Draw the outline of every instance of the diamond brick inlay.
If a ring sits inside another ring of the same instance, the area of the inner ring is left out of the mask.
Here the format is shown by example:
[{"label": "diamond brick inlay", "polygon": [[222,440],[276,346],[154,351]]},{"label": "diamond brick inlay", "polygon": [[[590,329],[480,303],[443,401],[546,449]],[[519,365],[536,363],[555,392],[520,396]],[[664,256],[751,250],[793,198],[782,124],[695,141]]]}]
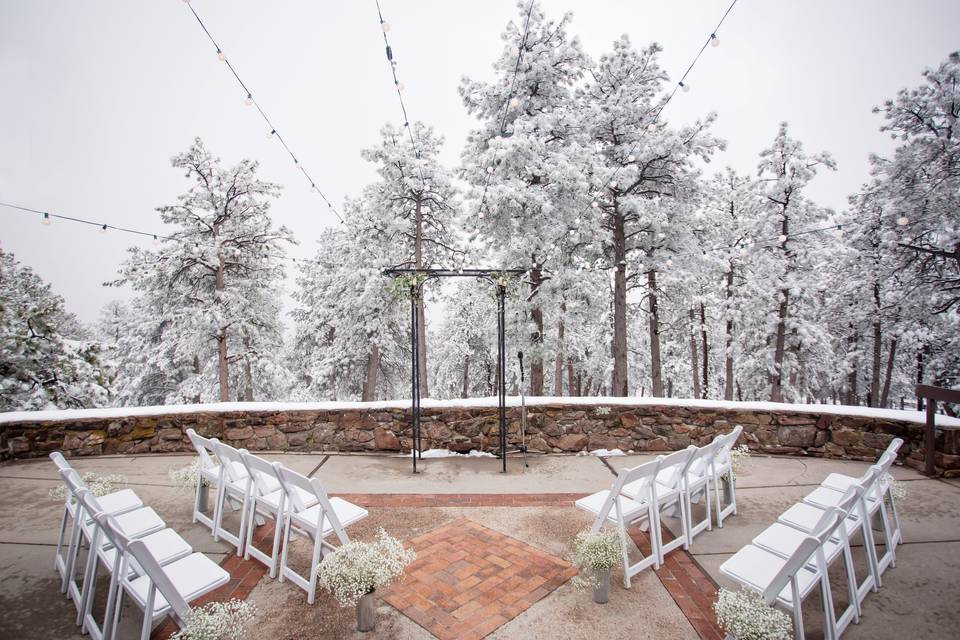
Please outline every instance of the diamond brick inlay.
[{"label": "diamond brick inlay", "polygon": [[384,600],[441,640],[482,638],[521,613],[575,575],[577,570],[567,562],[508,536],[496,532],[465,518],[455,521],[409,540],[407,544],[417,552],[417,559],[407,569],[404,580],[390,587],[383,595]]}]

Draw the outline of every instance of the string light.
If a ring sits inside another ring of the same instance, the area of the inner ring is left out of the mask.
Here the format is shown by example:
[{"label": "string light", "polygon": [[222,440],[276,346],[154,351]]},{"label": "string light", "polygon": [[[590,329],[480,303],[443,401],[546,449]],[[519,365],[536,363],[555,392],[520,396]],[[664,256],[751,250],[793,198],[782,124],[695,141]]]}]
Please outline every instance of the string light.
[{"label": "string light", "polygon": [[897,226],[905,226],[910,223],[909,222],[909,218],[907,216],[903,215],[898,218],[896,222]]},{"label": "string light", "polygon": [[778,236],[778,241],[780,244],[784,244],[787,240],[787,235],[783,234],[782,234]]},{"label": "string light", "polygon": [[710,43],[712,47],[717,47],[720,45],[720,41],[718,37],[717,37],[715,33],[714,32],[711,36]]},{"label": "string light", "polygon": [[101,227],[100,231],[103,235],[104,234],[107,232],[108,226],[105,224],[104,223]]},{"label": "string light", "polygon": [[50,214],[46,212],[44,212],[42,218],[42,224],[45,226],[49,226],[51,223]]},{"label": "string light", "polygon": [[690,89],[689,84],[685,84],[682,80],[681,82],[680,80],[679,85],[683,92],[689,92]]},{"label": "string light", "polygon": [[385,21],[381,21],[381,26],[382,30],[384,33],[388,33],[391,29],[390,23]]},{"label": "string light", "polygon": [[276,130],[275,129],[271,129],[267,134],[267,139],[273,139],[274,135],[276,134]]},{"label": "string light", "polygon": [[[295,156],[290,147],[279,133],[259,103],[253,100],[252,91],[241,78],[232,63],[226,57],[221,48],[204,22],[188,0],[183,0],[217,53],[219,59],[223,61],[238,84],[246,94],[245,105],[254,106],[271,133],[269,137],[277,140],[291,157]],[[345,223],[344,219],[323,192],[318,189],[317,192],[341,224]],[[299,167],[310,184],[314,182],[311,177],[303,167]]]}]

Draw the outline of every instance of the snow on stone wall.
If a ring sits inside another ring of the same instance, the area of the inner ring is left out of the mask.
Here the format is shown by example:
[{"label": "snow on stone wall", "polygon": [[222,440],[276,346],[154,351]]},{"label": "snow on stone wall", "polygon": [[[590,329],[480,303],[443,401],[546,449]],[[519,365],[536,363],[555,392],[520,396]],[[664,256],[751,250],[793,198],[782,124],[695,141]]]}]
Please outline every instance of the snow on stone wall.
[{"label": "snow on stone wall", "polygon": [[[665,399],[609,398],[530,398],[527,402],[528,421],[527,442],[531,451],[555,453],[611,449],[638,452],[668,451],[703,443],[741,423],[745,429],[741,441],[758,452],[832,457],[873,461],[894,436],[905,440],[900,457],[917,467],[922,465],[923,413],[827,405],[797,405]],[[188,428],[250,450],[303,451],[397,451],[411,448],[408,404],[402,401],[366,403],[248,403],[9,413],[0,415],[0,451],[4,458],[41,456],[58,449],[69,455],[86,455],[190,451],[185,432]],[[423,402],[423,447],[456,451],[491,450],[498,446],[496,399]],[[960,475],[960,428],[960,420],[938,416],[938,424],[949,428],[938,431],[936,462],[949,475]],[[517,398],[509,399],[508,431],[511,444],[519,443],[520,413]]]}]

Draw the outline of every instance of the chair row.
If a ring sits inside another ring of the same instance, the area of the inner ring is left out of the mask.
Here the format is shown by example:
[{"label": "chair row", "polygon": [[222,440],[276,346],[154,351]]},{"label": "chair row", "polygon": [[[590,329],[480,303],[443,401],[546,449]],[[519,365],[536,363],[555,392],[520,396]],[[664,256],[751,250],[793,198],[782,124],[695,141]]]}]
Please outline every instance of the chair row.
[{"label": "chair row", "polygon": [[[576,506],[594,515],[592,533],[597,533],[605,523],[616,525],[620,534],[625,587],[630,588],[631,578],[649,566],[658,569],[664,561],[665,554],[681,546],[687,550],[697,534],[713,527],[714,507],[717,525],[722,527],[724,518],[736,513],[736,491],[733,475],[731,450],[743,430],[738,424],[732,432],[718,436],[710,443],[702,447],[692,446],[620,472],[610,489],[598,492],[576,501]],[[651,554],[630,565],[626,540],[627,529],[635,525],[650,532]],[[661,525],[662,514],[680,516],[681,534],[670,542],[664,540]],[[696,523],[693,519],[693,505],[703,500],[705,507],[705,517]]]},{"label": "chair row", "polygon": [[[210,529],[214,539],[226,541],[234,547],[238,556],[252,557],[266,565],[271,578],[287,579],[306,591],[308,604],[314,603],[319,565],[326,552],[336,548],[325,539],[333,535],[341,545],[350,541],[344,528],[368,516],[367,510],[338,497],[329,498],[320,479],[306,477],[276,462],[271,462],[241,449],[237,449],[214,438],[204,438],[191,429],[186,432],[199,456],[192,521],[201,523]],[[308,576],[300,575],[288,565],[288,549],[293,535],[304,536],[314,543]],[[269,555],[254,545],[254,530],[272,520],[275,526]],[[215,492],[212,515],[207,515],[201,507],[201,488],[204,483]],[[224,515],[227,509],[239,512],[239,522],[232,528],[225,524]]]},{"label": "chair row", "polygon": [[[882,586],[882,575],[887,568],[895,565],[896,546],[903,540],[893,497],[890,469],[903,442],[895,438],[878,460],[859,478],[832,473],[813,491],[780,515],[777,522],[771,525],[721,565],[720,572],[743,586],[760,593],[769,605],[779,605],[792,613],[796,638],[804,639],[802,601],[815,589],[820,588],[825,639],[836,640],[851,623],[859,623],[866,594]],[[842,558],[847,588],[847,604],[840,616],[836,615],[828,572],[830,565]],[[862,538],[867,562],[867,574],[859,582],[853,565],[851,540],[858,535]],[[883,538],[884,554],[878,557],[873,527],[875,521],[879,523]]]},{"label": "chair row", "polygon": [[[87,488],[81,477],[57,451],[50,455],[67,489],[56,549],[55,567],[61,578],[61,591],[69,597],[77,609],[76,623],[96,640],[116,637],[125,596],[130,598],[144,612],[140,639],[147,640],[155,623],[169,614],[182,629],[191,611],[188,603],[228,582],[230,575],[202,553],[195,553],[190,545],[172,529],[129,488],[98,497]],[[99,564],[105,566],[110,576],[105,607],[99,619],[94,610],[94,600]],[[81,577],[78,581],[79,552],[86,547],[86,563]]]}]

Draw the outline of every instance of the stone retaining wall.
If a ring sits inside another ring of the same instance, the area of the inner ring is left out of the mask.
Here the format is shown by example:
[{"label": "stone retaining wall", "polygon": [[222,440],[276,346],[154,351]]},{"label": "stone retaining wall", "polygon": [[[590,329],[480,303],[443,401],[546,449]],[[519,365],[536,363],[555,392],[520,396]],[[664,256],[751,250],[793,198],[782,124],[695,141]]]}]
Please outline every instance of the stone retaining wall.
[{"label": "stone retaining wall", "polygon": [[[873,461],[894,436],[905,439],[900,458],[912,466],[923,467],[923,424],[902,420],[807,411],[750,410],[744,411],[653,404],[594,406],[571,404],[544,404],[528,408],[527,440],[530,451],[557,453],[619,448],[625,452],[651,452],[675,450],[694,444],[702,444],[739,423],[745,427],[741,442],[762,453],[803,455]],[[70,456],[191,451],[185,432],[188,428],[250,450],[372,452],[410,450],[409,409],[379,407],[331,410],[233,411],[178,413],[110,418],[0,422],[0,455],[3,459],[38,457],[58,449]],[[498,446],[496,406],[454,408],[424,408],[422,422],[423,447],[465,452],[472,449],[493,450]],[[936,459],[938,470],[948,476],[960,476],[960,429],[938,429]],[[515,407],[508,410],[509,444],[519,444],[520,413]]]}]

